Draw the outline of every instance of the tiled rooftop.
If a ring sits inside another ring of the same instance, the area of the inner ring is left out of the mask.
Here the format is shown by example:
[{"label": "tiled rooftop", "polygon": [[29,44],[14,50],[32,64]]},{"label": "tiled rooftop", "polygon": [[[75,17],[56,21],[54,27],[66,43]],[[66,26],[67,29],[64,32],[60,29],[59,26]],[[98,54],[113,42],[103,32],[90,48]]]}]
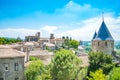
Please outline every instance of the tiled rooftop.
[{"label": "tiled rooftop", "polygon": [[24,53],[13,49],[8,46],[2,45],[0,45],[0,58],[11,58],[20,57],[24,57],[25,56]]}]

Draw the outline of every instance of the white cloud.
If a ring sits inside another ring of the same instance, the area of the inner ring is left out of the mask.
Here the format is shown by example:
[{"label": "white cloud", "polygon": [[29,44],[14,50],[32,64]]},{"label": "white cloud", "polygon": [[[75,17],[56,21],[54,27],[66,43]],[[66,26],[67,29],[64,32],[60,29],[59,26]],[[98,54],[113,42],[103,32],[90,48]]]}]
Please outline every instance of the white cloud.
[{"label": "white cloud", "polygon": [[[92,18],[85,20],[81,22],[82,24],[83,25],[79,28],[73,29],[74,30],[69,30],[65,32],[58,34],[56,35],[59,36],[70,36],[74,38],[74,39],[81,40],[91,40],[94,34],[95,30],[98,31],[99,28],[102,22],[102,18],[97,16],[97,17]],[[112,15],[107,16],[108,14],[104,14],[108,17],[104,17],[106,18],[104,20],[106,24],[112,35],[115,40],[120,40],[119,31],[120,33],[120,17],[115,18],[113,17],[112,16]]]},{"label": "white cloud", "polygon": [[[92,6],[88,4],[80,5],[72,1],[70,1],[70,2],[63,7],[63,8],[58,9],[57,8],[53,14],[42,13],[41,11],[38,11],[33,14],[33,13],[30,15],[26,17],[20,19],[20,22],[16,20],[16,19],[12,21],[13,20],[9,20],[2,26],[10,26],[10,27],[15,26],[17,26],[15,25],[24,27],[27,26],[27,28],[21,28],[13,29],[15,28],[4,29],[0,29],[0,36],[11,37],[15,37],[15,38],[19,36],[23,38],[27,35],[34,35],[37,31],[41,32],[41,36],[44,37],[49,37],[50,32],[51,33],[53,33],[57,36],[56,37],[66,36],[70,36],[74,38],[75,39],[80,40],[91,40],[96,29],[97,31],[101,25],[102,19],[101,15],[100,15],[103,10],[97,8],[93,8]],[[109,29],[115,40],[120,40],[119,31],[120,33],[120,14],[118,17],[114,17],[114,12],[105,12],[104,17],[105,15],[105,22]],[[29,27],[30,26],[36,26],[34,29],[28,29]],[[41,25],[45,25],[47,26],[41,26]],[[2,21],[1,23],[3,24]],[[37,29],[35,29],[36,28],[37,26]],[[54,26],[51,26],[52,25]],[[60,28],[61,27],[63,28]]]},{"label": "white cloud", "polygon": [[[55,37],[70,36],[74,39],[81,40],[91,40],[96,29],[97,32],[101,24],[102,20],[103,19],[99,16],[96,16],[96,17],[84,20],[80,22],[77,22],[77,24],[81,24],[83,26],[80,26],[80,27],[69,30],[66,30],[60,33],[59,31],[58,33],[59,28],[57,28],[61,26],[43,26],[42,28],[38,29],[22,29],[24,28],[20,29],[22,28],[16,29],[1,29],[0,32],[0,36],[11,37],[15,37],[15,38],[19,36],[23,38],[25,37],[23,36],[29,35],[33,35],[37,32],[41,32],[41,36],[44,37],[49,37],[50,32],[51,33],[53,33],[57,36]],[[105,14],[105,16],[106,16],[104,20],[113,37],[116,40],[120,40],[119,31],[120,33],[120,16],[115,18],[111,15]]]},{"label": "white cloud", "polygon": [[66,21],[69,20],[73,21],[85,19],[91,17],[98,15],[98,13],[103,12],[101,10],[97,8],[93,8],[91,5],[87,4],[81,5],[76,3],[72,1],[70,1],[70,2],[63,7],[64,8],[56,9],[55,13],[57,16],[57,17],[61,19],[62,17],[63,21],[65,18]]},{"label": "white cloud", "polygon": [[11,28],[7,29],[1,29],[0,32],[0,36],[5,37],[10,37],[17,38],[18,36],[22,38],[23,39],[26,37],[24,36],[33,35],[34,36],[37,32],[41,32],[41,36],[44,37],[49,37],[50,33],[55,33],[53,32],[59,28],[56,26],[50,26],[46,25],[48,26],[43,26],[42,28],[38,29],[31,29],[19,28],[15,29]]},{"label": "white cloud", "polygon": [[0,36],[5,37],[10,37],[17,38],[18,36],[22,38],[23,38],[27,35],[33,35],[40,30],[27,29],[21,28],[16,29],[10,28],[8,29],[1,29],[0,32]]},{"label": "white cloud", "polygon": [[46,31],[49,33],[53,33],[54,31],[58,29],[58,27],[56,26],[49,26],[47,25],[43,27],[42,26],[41,30]]}]

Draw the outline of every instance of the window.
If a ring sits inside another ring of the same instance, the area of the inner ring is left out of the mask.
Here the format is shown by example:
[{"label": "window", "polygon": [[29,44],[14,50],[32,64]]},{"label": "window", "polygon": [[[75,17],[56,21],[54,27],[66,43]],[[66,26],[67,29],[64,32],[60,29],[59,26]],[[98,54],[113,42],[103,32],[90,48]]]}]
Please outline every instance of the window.
[{"label": "window", "polygon": [[19,80],[18,76],[17,78],[16,76],[15,80]]},{"label": "window", "polygon": [[105,46],[107,46],[107,42],[105,42]]},{"label": "window", "polygon": [[111,48],[113,48],[113,43],[111,43]]},{"label": "window", "polygon": [[98,42],[98,47],[100,44],[100,42]]},{"label": "window", "polygon": [[9,64],[5,63],[5,71],[9,71]]},{"label": "window", "polygon": [[21,47],[21,51],[23,52],[23,47]]},{"label": "window", "polygon": [[3,78],[0,78],[0,80],[3,80]]},{"label": "window", "polygon": [[18,71],[18,63],[15,63],[14,66],[15,71]]}]

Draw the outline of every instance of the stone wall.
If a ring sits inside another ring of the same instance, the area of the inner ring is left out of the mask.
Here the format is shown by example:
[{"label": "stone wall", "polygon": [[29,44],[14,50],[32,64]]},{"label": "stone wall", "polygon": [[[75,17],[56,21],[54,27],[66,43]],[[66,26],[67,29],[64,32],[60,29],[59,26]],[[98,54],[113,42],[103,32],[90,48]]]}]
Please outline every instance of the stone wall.
[{"label": "stone wall", "polygon": [[114,50],[114,41],[106,40],[108,41],[92,41],[92,49],[95,53],[96,52],[100,51],[105,53],[112,54],[112,53]]},{"label": "stone wall", "polygon": [[[24,58],[13,58],[3,59],[4,58],[0,59],[0,70],[1,74],[0,72],[0,78],[4,78],[3,79],[5,78],[5,80],[15,80],[15,78],[18,78],[20,80],[25,80],[23,79],[24,73]],[[15,63],[18,63],[18,69],[16,72],[15,69]],[[8,69],[6,72],[5,68],[5,64],[8,64]]]}]

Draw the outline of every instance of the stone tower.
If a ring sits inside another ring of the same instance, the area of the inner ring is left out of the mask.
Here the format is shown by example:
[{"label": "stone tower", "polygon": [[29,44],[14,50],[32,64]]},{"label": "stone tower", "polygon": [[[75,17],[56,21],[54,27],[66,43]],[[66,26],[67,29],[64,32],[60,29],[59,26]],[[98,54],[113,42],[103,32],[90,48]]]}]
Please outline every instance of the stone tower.
[{"label": "stone tower", "polygon": [[102,23],[98,31],[98,33],[95,32],[93,37],[92,40],[92,48],[93,52],[97,52],[100,51],[105,53],[112,54],[112,53],[114,50],[114,40],[109,31],[104,21],[104,18],[102,22]]},{"label": "stone tower", "polygon": [[55,38],[53,33],[50,34],[50,39],[54,39]]},{"label": "stone tower", "polygon": [[40,37],[40,32],[37,32],[37,35],[39,39]]}]

